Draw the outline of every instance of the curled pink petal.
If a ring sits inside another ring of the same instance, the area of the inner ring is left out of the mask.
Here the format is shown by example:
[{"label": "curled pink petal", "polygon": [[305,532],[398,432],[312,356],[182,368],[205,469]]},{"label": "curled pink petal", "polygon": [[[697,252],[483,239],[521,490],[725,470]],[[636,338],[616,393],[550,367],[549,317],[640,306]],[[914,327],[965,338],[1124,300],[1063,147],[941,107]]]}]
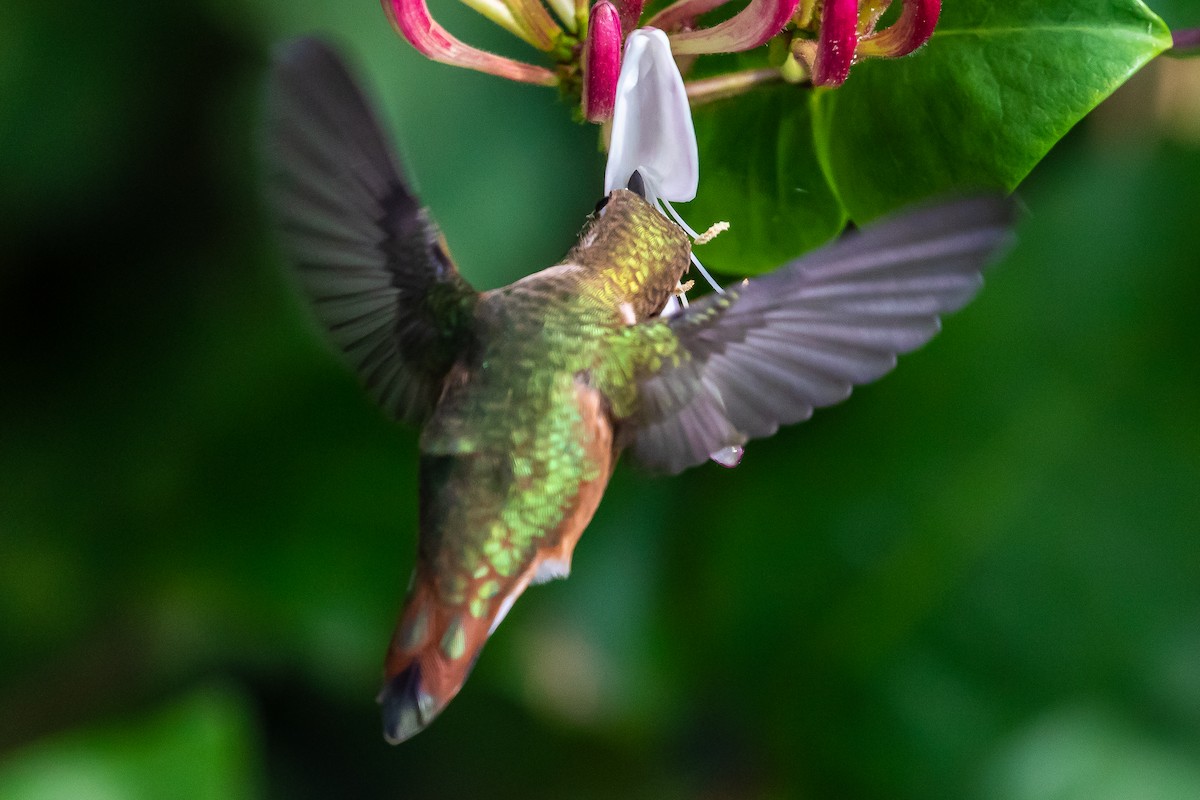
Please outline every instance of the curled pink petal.
[{"label": "curled pink petal", "polygon": [[813,67],[812,81],[815,86],[840,86],[846,79],[855,56],[857,38],[858,9],[856,0],[826,0],[823,8],[816,55]]},{"label": "curled pink petal", "polygon": [[703,14],[713,10],[731,0],[678,0],[657,13],[647,22],[646,26],[663,30],[669,32],[694,27],[696,19]]},{"label": "curled pink petal", "polygon": [[796,10],[799,0],[751,0],[747,7],[730,19],[705,29],[675,33],[669,36],[673,53],[677,55],[744,51],[763,45],[782,30]]},{"label": "curled pink petal", "polygon": [[616,0],[615,4],[617,8],[621,22],[622,34],[627,35],[639,26],[640,18],[645,4],[645,0]]},{"label": "curled pink petal", "polygon": [[394,28],[420,52],[431,60],[473,69],[517,81],[541,85],[554,86],[559,80],[549,69],[520,62],[471,47],[457,39],[432,19],[424,0],[381,0]]},{"label": "curled pink petal", "polygon": [[858,29],[861,35],[866,35],[874,31],[878,21],[891,5],[892,0],[859,0],[859,20]]},{"label": "curled pink petal", "polygon": [[941,4],[940,0],[903,0],[900,16],[893,24],[884,30],[863,38],[859,41],[858,52],[861,56],[898,57],[908,55],[926,43],[932,35],[939,17]]},{"label": "curled pink petal", "polygon": [[622,24],[618,10],[609,0],[599,0],[591,11],[582,62],[584,76],[582,98],[583,114],[588,121],[601,122],[611,117],[616,96],[617,84],[621,66]]}]

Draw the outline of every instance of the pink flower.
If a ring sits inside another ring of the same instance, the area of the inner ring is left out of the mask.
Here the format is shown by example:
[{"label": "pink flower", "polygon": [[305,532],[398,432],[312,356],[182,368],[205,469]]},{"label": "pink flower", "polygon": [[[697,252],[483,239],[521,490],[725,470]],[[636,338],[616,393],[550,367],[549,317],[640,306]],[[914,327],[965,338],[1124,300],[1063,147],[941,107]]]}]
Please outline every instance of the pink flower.
[{"label": "pink flower", "polygon": [[[731,18],[708,28],[668,33],[672,51],[677,54],[695,54],[736,52],[753,49],[765,44],[783,30],[797,8],[798,0],[751,0],[745,8]],[[659,27],[674,19],[689,27],[694,21],[699,9],[708,10],[724,3],[705,0],[679,0],[649,20],[649,27]]]},{"label": "pink flower", "polygon": [[875,30],[877,23],[892,0],[825,0],[815,39],[799,36],[793,39],[791,49],[796,60],[806,68],[815,86],[839,86],[845,81],[854,62],[869,57],[897,58],[910,54],[926,43],[932,35],[939,16],[941,0],[901,0],[901,13],[892,25],[880,31]]},{"label": "pink flower", "polygon": [[582,103],[584,118],[592,122],[602,122],[612,116],[622,59],[623,23],[615,6],[607,0],[599,0],[593,8],[590,16],[587,36],[584,43],[582,63],[583,74]]},{"label": "pink flower", "polygon": [[749,0],[739,12],[709,27],[699,25],[700,18],[731,0],[676,0],[642,23],[645,0],[598,0],[589,8],[589,0],[462,0],[466,4],[549,56],[552,65],[540,66],[486,52],[459,41],[432,18],[425,0],[382,0],[395,29],[428,58],[532,84],[557,86],[564,95],[580,100],[583,119],[603,123],[611,117],[625,38],[640,26],[663,31],[671,51],[687,71],[694,56],[750,50],[780,38],[791,57],[783,66],[757,69],[705,78],[685,85],[692,104],[744,92],[764,82],[809,79],[817,86],[837,86],[846,80],[853,62],[868,57],[899,57],[913,52],[929,39],[939,16],[940,0],[903,0],[897,21],[879,32],[874,29],[892,0]]},{"label": "pink flower", "polygon": [[518,81],[551,86],[557,83],[556,75],[546,68],[520,62],[480,50],[462,42],[450,34],[432,18],[424,0],[384,0],[383,4],[394,27],[420,52],[432,60],[474,69]]}]

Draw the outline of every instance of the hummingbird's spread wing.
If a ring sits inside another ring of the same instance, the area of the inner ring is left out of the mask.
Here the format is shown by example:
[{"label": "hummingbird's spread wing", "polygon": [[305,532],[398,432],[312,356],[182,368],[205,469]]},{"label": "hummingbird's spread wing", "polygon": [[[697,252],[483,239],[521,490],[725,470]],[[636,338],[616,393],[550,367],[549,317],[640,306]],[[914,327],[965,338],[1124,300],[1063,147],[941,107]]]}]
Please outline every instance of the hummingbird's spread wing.
[{"label": "hummingbird's spread wing", "polygon": [[265,125],[269,188],[285,249],[297,267],[301,284],[335,344],[343,351],[372,396],[394,417],[419,426],[427,419],[440,392],[442,380],[465,340],[475,293],[454,268],[436,228],[407,187],[384,136],[361,92],[336,54],[318,40],[300,39],[279,47],[271,72]]},{"label": "hummingbird's spread wing", "polygon": [[[657,340],[657,369],[643,364],[635,413],[624,425],[632,456],[645,467],[674,474],[724,449],[774,433],[780,425],[804,421],[816,408],[844,401],[854,386],[877,379],[895,367],[897,354],[917,349],[940,330],[939,316],[965,306],[982,284],[981,270],[1009,236],[1013,204],[998,197],[977,197],[921,210],[876,224],[784,266],[773,273],[741,283],[721,295],[708,295],[679,315],[643,323],[647,341]],[[663,359],[661,341],[671,335],[677,340],[672,357]]]}]

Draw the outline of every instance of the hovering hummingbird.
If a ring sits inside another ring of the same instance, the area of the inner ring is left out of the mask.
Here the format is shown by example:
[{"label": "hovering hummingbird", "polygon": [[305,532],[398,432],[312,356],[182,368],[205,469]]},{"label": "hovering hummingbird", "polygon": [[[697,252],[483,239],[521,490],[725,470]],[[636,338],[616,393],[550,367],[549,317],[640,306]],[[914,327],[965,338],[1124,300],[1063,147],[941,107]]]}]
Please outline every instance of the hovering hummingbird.
[{"label": "hovering hummingbird", "polygon": [[965,199],[890,219],[666,317],[661,314],[690,266],[691,239],[644,198],[640,177],[607,194],[562,262],[496,290],[477,293],[458,272],[435,225],[409,189],[385,136],[346,67],[327,45],[305,38],[280,49],[271,73],[266,126],[270,189],[284,245],[315,312],[372,396],[389,416],[419,428],[419,543],[415,571],[386,659],[382,703],[385,738],[396,744],[423,730],[461,689],[484,643],[528,585],[568,575],[574,546],[594,513],[621,452],[648,470],[674,474],[710,458],[735,465],[743,445],[848,397],[853,386],[877,379],[939,331],[939,315],[963,307],[981,286],[980,270],[1008,237],[1011,204],[994,196]]}]

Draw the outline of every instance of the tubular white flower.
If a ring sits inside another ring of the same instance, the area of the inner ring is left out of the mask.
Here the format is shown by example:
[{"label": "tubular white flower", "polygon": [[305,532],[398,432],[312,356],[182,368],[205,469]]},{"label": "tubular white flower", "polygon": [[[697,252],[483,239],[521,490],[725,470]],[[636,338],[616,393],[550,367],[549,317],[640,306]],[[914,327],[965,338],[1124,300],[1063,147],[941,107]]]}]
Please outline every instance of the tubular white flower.
[{"label": "tubular white flower", "polygon": [[605,193],[627,186],[634,171],[642,173],[651,203],[661,199],[676,202],[687,202],[695,197],[699,176],[698,152],[689,103],[681,75],[674,60],[666,34],[657,29],[642,28],[629,35],[617,84],[608,161],[605,176]]}]

